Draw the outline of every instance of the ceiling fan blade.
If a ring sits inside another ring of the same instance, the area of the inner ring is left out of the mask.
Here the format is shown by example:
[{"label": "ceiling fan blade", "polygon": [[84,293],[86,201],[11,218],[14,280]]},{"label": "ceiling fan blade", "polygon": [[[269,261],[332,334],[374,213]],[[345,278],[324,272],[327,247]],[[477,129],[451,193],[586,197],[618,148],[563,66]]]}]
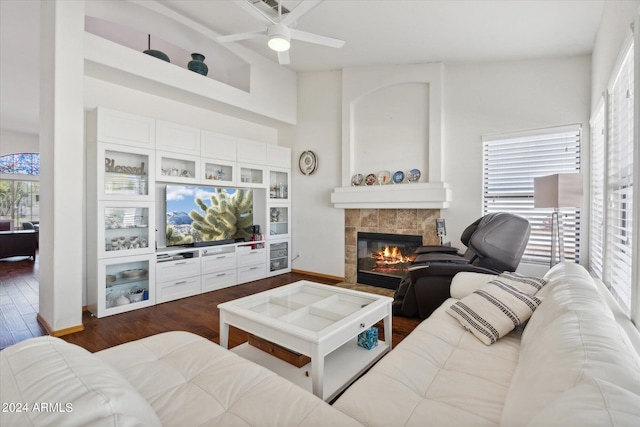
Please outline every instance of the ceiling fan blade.
[{"label": "ceiling fan blade", "polygon": [[297,40],[312,43],[335,48],[340,48],[344,46],[345,41],[338,39],[332,38],[311,33],[294,29],[290,29],[291,33],[291,38]]},{"label": "ceiling fan blade", "polygon": [[263,22],[268,25],[275,24],[276,22],[266,14],[261,11],[253,5],[251,1],[247,0],[238,0],[232,2],[237,5],[243,9],[255,18]]},{"label": "ceiling fan blade", "polygon": [[279,64],[282,65],[286,65],[290,64],[290,60],[289,51],[280,51],[282,52],[278,52],[278,56]]},{"label": "ceiling fan blade", "polygon": [[285,17],[280,20],[281,24],[288,25],[292,23],[315,7],[320,4],[324,0],[302,0],[297,7],[288,13]]},{"label": "ceiling fan blade", "polygon": [[219,43],[223,43],[232,42],[250,39],[255,38],[266,35],[266,31],[262,31],[258,32],[254,32],[240,33],[230,35],[222,36],[217,37],[216,39]]}]

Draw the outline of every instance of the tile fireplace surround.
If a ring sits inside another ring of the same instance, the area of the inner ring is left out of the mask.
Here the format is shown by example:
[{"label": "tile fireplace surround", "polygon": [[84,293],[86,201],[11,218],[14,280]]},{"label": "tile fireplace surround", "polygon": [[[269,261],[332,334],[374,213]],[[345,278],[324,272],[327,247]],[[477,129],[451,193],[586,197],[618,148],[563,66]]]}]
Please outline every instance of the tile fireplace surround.
[{"label": "tile fireplace surround", "polygon": [[390,233],[394,234],[417,235],[423,235],[423,245],[430,245],[439,244],[439,239],[436,234],[435,219],[440,217],[440,209],[345,209],[345,282],[356,283],[357,271],[357,265],[356,249],[358,232]]}]

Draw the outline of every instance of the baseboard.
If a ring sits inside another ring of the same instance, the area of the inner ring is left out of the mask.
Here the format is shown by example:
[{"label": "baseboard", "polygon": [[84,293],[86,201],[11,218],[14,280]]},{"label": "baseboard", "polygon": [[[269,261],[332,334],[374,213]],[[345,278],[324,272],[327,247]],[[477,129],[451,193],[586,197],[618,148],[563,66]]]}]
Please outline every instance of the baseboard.
[{"label": "baseboard", "polygon": [[49,336],[59,337],[73,333],[83,331],[85,326],[82,324],[75,326],[55,331],[53,331],[51,327],[42,316],[38,312],[37,317],[37,321],[43,326]]},{"label": "baseboard", "polygon": [[344,277],[328,275],[319,273],[300,270],[292,269],[292,273],[295,273],[308,275],[322,278],[340,281],[344,281]]}]

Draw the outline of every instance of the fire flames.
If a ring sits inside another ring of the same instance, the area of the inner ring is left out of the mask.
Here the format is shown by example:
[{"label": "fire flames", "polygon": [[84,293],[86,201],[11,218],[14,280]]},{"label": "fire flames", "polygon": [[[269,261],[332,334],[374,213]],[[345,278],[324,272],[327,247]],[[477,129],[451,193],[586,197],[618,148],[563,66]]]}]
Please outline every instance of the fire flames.
[{"label": "fire flames", "polygon": [[377,266],[387,266],[404,263],[411,262],[411,256],[404,256],[398,247],[393,247],[385,246],[383,250],[377,251],[373,251],[371,255],[374,260]]}]

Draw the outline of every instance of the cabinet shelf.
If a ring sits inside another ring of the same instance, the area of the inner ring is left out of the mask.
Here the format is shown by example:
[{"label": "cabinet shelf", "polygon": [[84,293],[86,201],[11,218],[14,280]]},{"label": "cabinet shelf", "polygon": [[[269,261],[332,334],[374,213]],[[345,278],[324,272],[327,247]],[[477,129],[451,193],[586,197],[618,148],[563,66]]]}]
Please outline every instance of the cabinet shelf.
[{"label": "cabinet shelf", "polygon": [[152,232],[155,228],[154,218],[150,214],[154,209],[153,204],[149,202],[125,201],[98,202],[97,221],[103,228],[98,230],[98,258],[107,258],[124,257],[134,254],[153,253],[155,245]]},{"label": "cabinet shelf", "polygon": [[119,279],[113,282],[107,282],[106,284],[106,288],[111,288],[118,287],[124,285],[130,285],[134,283],[143,282],[148,282],[149,278],[148,276],[141,276],[143,277],[133,278]]}]

